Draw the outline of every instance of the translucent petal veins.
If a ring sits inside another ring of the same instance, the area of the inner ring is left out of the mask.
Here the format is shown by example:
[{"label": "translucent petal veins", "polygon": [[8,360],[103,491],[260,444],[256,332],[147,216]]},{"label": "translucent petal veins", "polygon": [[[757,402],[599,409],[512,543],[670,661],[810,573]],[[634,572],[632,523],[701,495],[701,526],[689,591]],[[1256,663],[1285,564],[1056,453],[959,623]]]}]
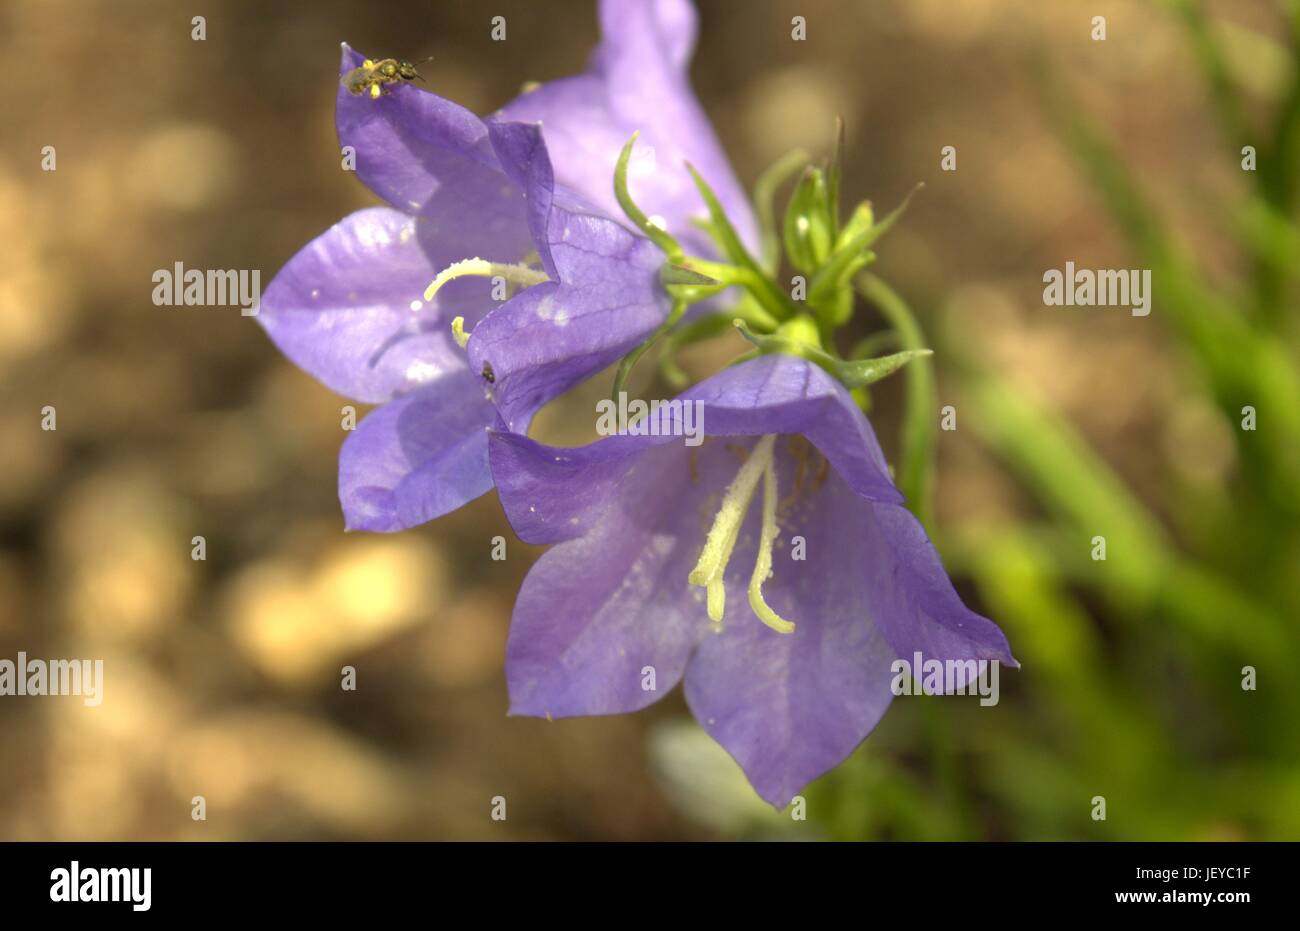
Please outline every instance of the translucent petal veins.
[{"label": "translucent petal veins", "polygon": [[688,577],[690,584],[705,587],[707,595],[706,605],[709,618],[716,623],[721,622],[725,612],[725,595],[724,574],[760,478],[764,478],[763,521],[762,537],[753,577],[749,587],[751,607],[763,622],[779,632],[791,633],[795,626],[779,616],[767,606],[761,595],[761,584],[771,572],[771,553],[778,531],[776,520],[776,482],[773,463],[776,434],[767,434],[759,440],[727,489],[696,565]]}]

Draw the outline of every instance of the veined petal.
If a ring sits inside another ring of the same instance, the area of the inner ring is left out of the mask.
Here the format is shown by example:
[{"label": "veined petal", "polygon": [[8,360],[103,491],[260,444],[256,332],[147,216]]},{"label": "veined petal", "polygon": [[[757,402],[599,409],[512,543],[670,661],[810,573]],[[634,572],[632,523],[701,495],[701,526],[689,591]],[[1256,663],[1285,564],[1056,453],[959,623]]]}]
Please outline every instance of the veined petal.
[{"label": "veined petal", "polygon": [[832,466],[859,495],[870,500],[898,503],[904,501],[889,475],[888,465],[870,424],[847,391],[839,382],[813,363],[789,355],[772,354],[729,368],[691,388],[681,396],[683,400],[701,400],[705,406],[704,430],[707,435],[759,435],[771,433],[802,434],[826,456]]},{"label": "veined petal", "polygon": [[870,555],[867,564],[861,568],[874,601],[873,617],[898,656],[910,659],[919,651],[925,658],[995,660],[1014,669],[1019,667],[999,626],[965,607],[957,594],[931,541],[914,515],[901,506],[858,508],[858,519],[854,526],[862,539],[861,549]]},{"label": "veined petal", "polygon": [[[785,515],[772,573],[763,593],[779,613],[797,619],[797,629],[790,635],[777,634],[740,612],[716,636],[703,638],[688,667],[685,686],[687,700],[697,720],[740,764],[758,793],[779,809],[806,785],[844,760],[871,732],[891,702],[892,663],[921,651],[927,660],[995,660],[1016,666],[999,628],[963,605],[915,518],[900,505],[864,500],[833,469],[819,489],[803,495]],[[727,577],[729,603],[743,596],[745,580],[739,569]],[[734,555],[732,565],[749,566],[754,543]],[[788,457],[777,466],[788,488],[793,467]],[[792,559],[791,538],[803,537],[802,559]]]},{"label": "veined petal", "polygon": [[689,160],[714,189],[742,238],[751,249],[757,248],[757,227],[748,201],[707,118],[692,91],[687,69],[696,34],[696,13],[688,0],[604,0],[600,6],[602,39],[585,74],[549,82],[515,99],[499,112],[501,119],[541,123],[559,183],[579,193],[608,216],[622,216],[610,185],[619,152],[634,131],[642,131],[629,176],[630,191],[647,215],[663,217],[669,230],[688,248],[701,255],[715,251],[711,240],[690,223],[693,217],[707,218],[707,211],[684,165]]},{"label": "veined petal", "polygon": [[491,422],[492,410],[476,378],[463,366],[459,371],[385,404],[370,413],[346,439],[340,453],[339,494],[348,529],[389,532],[416,526],[453,510],[487,492],[492,487],[487,462],[487,424]]},{"label": "veined petal", "polygon": [[266,289],[257,318],[283,353],[333,390],[362,402],[379,403],[443,376],[448,370],[464,368],[463,353],[455,352],[450,339],[450,320],[457,314],[475,322],[493,305],[488,281],[468,278],[450,283],[429,306],[421,301],[424,289],[456,247],[425,221],[387,208],[372,208],[354,212],[311,242],[283,267]]},{"label": "veined petal", "polygon": [[488,374],[493,400],[509,429],[522,432],[533,413],[548,401],[620,358],[652,333],[667,316],[671,303],[658,278],[664,257],[651,242],[620,224],[589,210],[577,196],[554,185],[547,151],[537,127],[520,124],[493,124],[492,133],[508,172],[526,186],[532,227],[544,265],[553,280],[527,289],[493,312],[471,331],[468,349],[473,369]]},{"label": "veined petal", "polygon": [[496,430],[489,435],[489,460],[501,501],[514,532],[526,542],[534,544],[560,543],[589,533],[610,501],[629,492],[625,481],[634,463],[650,448],[641,437],[614,436],[574,450],[550,447],[517,433]]},{"label": "veined petal", "polygon": [[[700,723],[739,761],[759,794],[781,808],[805,785],[843,760],[872,730],[891,701],[892,662],[920,651],[927,660],[994,660],[1016,665],[997,626],[963,606],[919,524],[901,505],[868,424],[840,386],[812,363],[786,356],[765,356],[728,369],[678,399],[703,401],[704,446],[687,447],[680,436],[614,436],[575,450],[555,449],[503,431],[490,435],[490,463],[507,516],[522,538],[536,542],[563,541],[545,554],[524,586],[511,635],[511,655],[528,658],[511,672],[512,695],[527,682],[531,700],[520,704],[523,713],[609,713],[645,703],[629,685],[634,659],[617,652],[627,642],[637,657],[652,655],[658,617],[667,618],[674,680],[681,649],[691,651],[685,675],[687,699]],[[774,631],[750,611],[746,596],[763,536],[759,506],[746,510],[723,574],[727,605],[720,629],[709,621],[701,590],[687,584],[726,487],[763,436],[772,436],[778,532],[762,594],[772,612],[795,623],[792,632]],[[650,614],[635,613],[642,599],[654,603]],[[800,537],[800,558],[793,558],[793,538]],[[554,632],[542,621],[562,617]]]},{"label": "veined petal", "polygon": [[684,591],[685,578],[698,554],[701,521],[715,486],[735,469],[734,455],[719,445],[692,454],[680,444],[644,450],[618,475],[618,493],[595,493],[585,514],[583,535],[550,549],[531,569],[517,599],[506,655],[512,714],[563,716],[619,713],[645,707],[670,691],[681,677],[691,651],[705,631],[702,604]]},{"label": "veined petal", "polygon": [[[647,548],[607,527],[603,532],[574,541],[544,555],[531,570],[517,598],[507,647],[506,670],[512,715],[560,717],[625,713],[647,707],[673,689],[681,678],[694,643],[696,623],[666,591],[675,576],[687,569],[677,549]],[[589,584],[575,577],[574,567],[594,559],[603,571],[618,573]],[[642,687],[648,673],[654,675],[654,689]]]},{"label": "veined petal", "polygon": [[[483,120],[460,105],[417,87],[401,84],[390,87],[375,100],[367,94],[353,96],[343,85],[338,88],[336,122],[340,145],[354,151],[356,177],[396,209],[428,218],[445,234],[466,237],[458,258],[477,256],[494,260],[514,262],[530,248],[521,188],[511,183],[502,170]],[[344,44],[340,71],[343,75],[361,64],[364,57]]]},{"label": "veined petal", "polygon": [[[843,388],[812,362],[785,355],[768,355],[728,368],[683,393],[675,401],[704,403],[700,424],[706,437],[755,436],[771,433],[803,434],[816,446],[856,493],[872,501],[901,502],[902,498],[890,479],[887,465],[870,425]],[[576,450],[549,447],[523,437],[493,432],[490,447],[492,469],[504,510],[516,533],[527,542],[544,543],[569,538],[588,522],[587,510],[606,495],[618,494],[620,470],[640,452],[658,446],[683,444],[682,436],[611,436]]]}]

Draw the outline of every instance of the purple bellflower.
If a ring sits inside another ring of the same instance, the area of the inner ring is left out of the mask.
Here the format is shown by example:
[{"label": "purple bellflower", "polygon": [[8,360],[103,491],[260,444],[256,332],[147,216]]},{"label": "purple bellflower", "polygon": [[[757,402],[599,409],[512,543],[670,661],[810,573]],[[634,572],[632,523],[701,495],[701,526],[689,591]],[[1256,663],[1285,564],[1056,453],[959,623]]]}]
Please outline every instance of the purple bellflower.
[{"label": "purple bellflower", "polygon": [[[963,606],[920,522],[906,509],[856,392],[927,352],[917,344],[884,359],[842,358],[833,336],[853,316],[855,277],[876,259],[872,248],[902,209],[878,222],[865,202],[840,222],[838,152],[827,170],[805,166],[779,231],[770,210],[752,210],[690,88],[686,70],[697,30],[689,0],[602,0],[602,39],[585,72],[528,90],[488,119],[401,82],[371,95],[338,91],[337,129],[362,181],[388,205],[354,212],[303,249],[268,286],[259,319],[284,353],[335,391],[378,406],[343,443],[339,493],[349,529],[392,531],[432,520],[496,486],[510,524],[524,541],[553,545],[529,572],[515,606],[506,657],[511,714],[559,717],[630,712],[649,705],[680,681],[699,723],[739,762],[758,793],[777,808],[849,754],[873,729],[892,700],[896,658],[920,656],[955,665],[959,688],[987,661],[1017,665],[998,626]],[[714,335],[732,319],[756,348],[736,364],[690,388],[667,406],[670,420],[693,407],[697,447],[668,430],[628,429],[576,450],[546,447],[525,435],[538,408],[617,360],[616,397],[640,354],[667,333],[666,363],[677,346]],[[782,246],[799,288],[776,283]],[[343,72],[361,66],[363,57],[344,47]],[[773,171],[759,187],[771,193],[789,167]]]},{"label": "purple bellflower", "polygon": [[[807,360],[775,353],[738,364],[689,389],[679,400],[701,402],[708,440],[694,449],[677,437],[614,435],[579,449],[552,449],[515,433],[493,433],[490,456],[498,493],[515,532],[528,543],[554,543],[528,574],[516,603],[506,655],[512,714],[558,717],[629,712],[648,706],[684,678],[686,699],[697,721],[740,763],[759,795],[781,808],[806,784],[842,761],[872,730],[891,702],[891,665],[898,656],[1016,663],[998,626],[962,605],[920,523],[903,505],[872,429],[843,385]],[[798,537],[807,551],[803,560],[781,551]],[[655,670],[655,690],[645,690],[646,666]]]},{"label": "purple bellflower", "polygon": [[[753,215],[691,90],[685,71],[694,39],[694,11],[685,0],[608,0],[600,6],[604,36],[587,73],[536,88],[486,120],[436,95],[399,82],[373,97],[339,87],[336,116],[340,144],[355,157],[355,173],[387,205],[354,212],[305,246],[267,287],[258,319],[284,354],[330,388],[354,400],[378,405],[346,440],[340,454],[339,493],[347,528],[374,531],[402,530],[449,512],[491,489],[486,432],[500,414],[510,429],[524,431],[539,407],[635,348],[666,319],[671,301],[659,280],[665,254],[623,219],[613,195],[613,166],[638,114],[657,115],[645,129],[646,152],[658,153],[628,180],[632,192],[655,213],[654,222],[690,229],[688,217],[706,213],[683,160],[703,166],[752,244]],[[341,74],[363,65],[363,56],[344,46]],[[697,231],[684,238],[706,254],[712,249]]]}]

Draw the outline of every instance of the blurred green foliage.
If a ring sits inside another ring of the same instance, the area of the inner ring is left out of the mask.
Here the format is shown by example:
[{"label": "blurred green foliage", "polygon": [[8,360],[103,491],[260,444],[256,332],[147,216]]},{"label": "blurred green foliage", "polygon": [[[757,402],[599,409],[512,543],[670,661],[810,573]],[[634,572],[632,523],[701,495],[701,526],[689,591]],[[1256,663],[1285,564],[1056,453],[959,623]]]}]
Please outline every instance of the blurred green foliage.
[{"label": "blurred green foliage", "polygon": [[[1023,669],[1001,675],[1002,690],[1017,697],[988,710],[962,699],[913,699],[921,726],[898,731],[888,723],[853,758],[810,790],[809,814],[831,837],[919,839],[1293,839],[1300,834],[1300,343],[1296,280],[1300,273],[1297,166],[1300,161],[1300,2],[1282,3],[1289,30],[1284,47],[1253,33],[1250,40],[1290,67],[1279,100],[1255,100],[1228,60],[1224,29],[1210,19],[1199,0],[1162,0],[1167,12],[1180,22],[1206,87],[1227,157],[1243,161],[1241,199],[1224,204],[1196,191],[1237,253],[1227,265],[1240,271],[1212,281],[1208,264],[1151,203],[1108,134],[1073,96],[1071,79],[1043,61],[1031,63],[1046,117],[1128,242],[1132,267],[1152,270],[1155,314],[1191,372],[1187,402],[1210,403],[1234,440],[1237,465],[1225,487],[1194,488],[1166,482],[1159,517],[1065,419],[935,327],[937,358],[968,400],[960,416],[1037,504],[1041,516],[994,526],[965,526],[938,539],[951,572],[975,580],[982,603],[1005,630]],[[928,524],[927,486],[938,418],[930,366],[910,366],[899,481]],[[879,280],[866,279],[862,288],[907,346],[925,344],[901,300]],[[1106,537],[1107,559],[1092,559],[1093,536]],[[1095,796],[1106,798],[1106,820],[1093,820]],[[1254,147],[1258,167],[1245,171],[1245,146]],[[1244,429],[1245,408],[1254,408],[1257,428]],[[1245,667],[1256,670],[1256,688],[1244,688]]]}]

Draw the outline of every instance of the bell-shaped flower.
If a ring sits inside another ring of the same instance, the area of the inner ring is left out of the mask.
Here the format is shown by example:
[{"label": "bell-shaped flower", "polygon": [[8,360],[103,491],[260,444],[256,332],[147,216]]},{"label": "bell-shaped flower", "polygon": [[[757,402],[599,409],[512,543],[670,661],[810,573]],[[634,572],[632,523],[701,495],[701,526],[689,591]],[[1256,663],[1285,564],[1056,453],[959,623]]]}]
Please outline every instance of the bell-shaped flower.
[{"label": "bell-shaped flower", "polygon": [[[266,290],[258,317],[281,351],[332,389],[360,402],[381,404],[347,437],[340,455],[339,493],[348,528],[385,531],[407,528],[452,510],[490,489],[485,430],[494,422],[492,371],[471,368],[451,329],[453,319],[472,332],[486,315],[553,310],[548,329],[559,338],[542,348],[521,380],[549,378],[548,364],[567,366],[557,391],[608,363],[659,325],[669,306],[656,275],[663,258],[653,243],[614,220],[592,212],[577,197],[557,188],[537,126],[486,121],[435,94],[402,85],[374,99],[340,88],[337,111],[339,138],[361,181],[390,204],[353,213],[309,244],[283,268]],[[344,48],[343,73],[361,65],[361,55]],[[448,280],[425,300],[425,293],[441,273]],[[550,398],[543,390],[529,392],[539,405]],[[508,288],[524,289],[502,304]],[[541,288],[549,303],[532,297]],[[523,425],[536,407],[521,415]]]},{"label": "bell-shaped flower", "polygon": [[518,536],[531,543],[554,544],[531,569],[516,602],[506,655],[512,714],[558,717],[630,712],[651,704],[684,679],[685,698],[698,722],[741,764],[759,795],[781,808],[806,784],[843,760],[873,729],[890,703],[897,658],[954,661],[964,686],[986,660],[1017,665],[998,626],[963,606],[922,526],[903,504],[869,423],[841,383],[805,359],[774,353],[723,370],[622,432],[578,449],[553,448],[505,431],[491,434],[491,465],[501,501]]},{"label": "bell-shaped flower", "polygon": [[[392,532],[438,517],[491,489],[486,432],[500,413],[511,430],[524,431],[539,407],[643,342],[666,318],[671,303],[660,281],[664,253],[624,218],[612,192],[617,153],[642,116],[655,154],[633,164],[628,184],[663,224],[681,229],[683,241],[713,253],[689,218],[706,213],[684,163],[692,159],[723,193],[736,225],[753,238],[753,216],[686,79],[685,68],[694,39],[694,9],[684,0],[645,3],[611,0],[600,5],[604,36],[588,73],[533,89],[486,121],[449,100],[397,80],[373,96],[339,87],[336,116],[344,164],[388,205],[354,212],[308,244],[277,275],[263,295],[259,320],[285,355],[333,390],[361,403],[379,404],[345,440],[340,456],[339,494],[348,528]],[[341,74],[365,65],[363,56],[344,46]]]}]

